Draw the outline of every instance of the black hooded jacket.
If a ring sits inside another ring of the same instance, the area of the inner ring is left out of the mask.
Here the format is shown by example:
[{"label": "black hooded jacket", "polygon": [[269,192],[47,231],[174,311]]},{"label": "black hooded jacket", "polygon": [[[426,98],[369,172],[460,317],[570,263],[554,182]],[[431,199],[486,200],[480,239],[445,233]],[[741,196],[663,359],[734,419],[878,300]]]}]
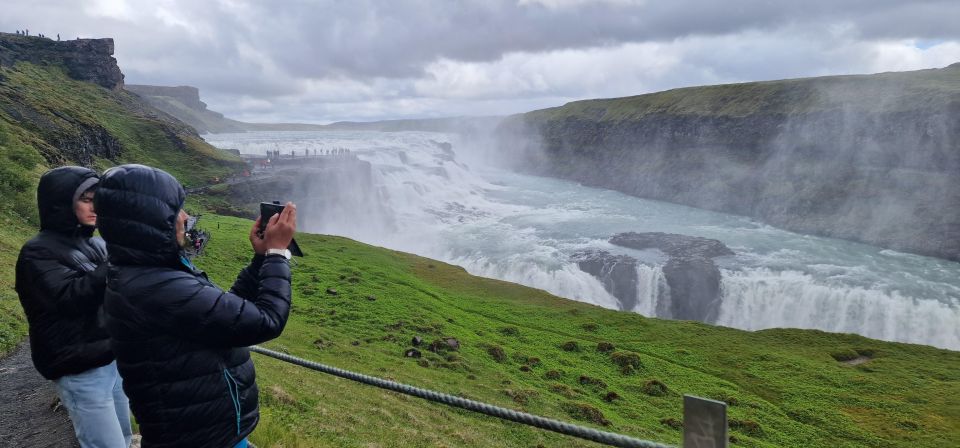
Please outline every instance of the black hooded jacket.
[{"label": "black hooded jacket", "polygon": [[281,256],[255,256],[251,264],[242,270],[230,291],[224,292],[186,261],[176,240],[176,219],[186,196],[180,184],[164,171],[140,165],[122,165],[106,172],[95,197],[99,226],[111,255],[104,307],[106,324],[131,408],[140,426],[143,447],[232,447],[254,430],[258,420],[258,396],[253,365],[246,346],[276,338],[285,326],[290,306],[290,270],[286,259]]},{"label": "black hooded jacket", "polygon": [[41,226],[40,233],[26,243],[20,251],[16,267],[16,290],[28,320],[33,362],[38,371],[47,379],[55,380],[65,375],[78,374],[110,363],[114,358],[106,331],[98,322],[98,313],[103,300],[107,266],[105,245],[102,239],[92,237],[94,227],[80,225],[75,215],[74,204],[81,194],[98,183],[97,172],[82,167],[66,166],[49,171],[41,177],[37,192]]}]

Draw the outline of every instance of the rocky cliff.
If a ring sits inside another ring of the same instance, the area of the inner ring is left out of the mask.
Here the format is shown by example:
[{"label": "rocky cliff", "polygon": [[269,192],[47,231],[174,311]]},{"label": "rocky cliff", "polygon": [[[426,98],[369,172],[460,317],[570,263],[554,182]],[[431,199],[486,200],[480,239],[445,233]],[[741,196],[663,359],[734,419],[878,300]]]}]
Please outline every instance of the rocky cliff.
[{"label": "rocky cliff", "polygon": [[582,101],[507,118],[498,130],[499,148],[522,160],[520,168],[534,173],[564,178],[633,195],[750,216],[786,229],[865,242],[904,251],[960,260],[960,121],[960,63],[943,69],[856,76],[841,76],[688,88],[626,98]]},{"label": "rocky cliff", "polygon": [[235,155],[225,153],[205,143],[191,127],[152,107],[122,89],[124,78],[113,56],[113,39],[84,39],[60,42],[45,38],[0,33],[0,193],[10,201],[16,196],[17,214],[29,217],[35,214],[34,185],[41,169],[64,164],[75,164],[99,168],[130,162],[144,163],[166,169],[188,185],[202,184],[241,168],[243,162]]},{"label": "rocky cliff", "polygon": [[221,133],[255,131],[376,131],[387,132],[414,131],[459,133],[474,137],[480,135],[489,135],[492,128],[498,124],[502,117],[455,117],[424,119],[404,119],[363,122],[342,121],[324,125],[305,123],[260,123],[244,122],[227,118],[221,113],[207,109],[207,104],[201,101],[198,88],[190,86],[159,86],[126,84],[124,89],[137,95],[154,107],[165,112],[190,125],[199,133]]},{"label": "rocky cliff", "polygon": [[[128,91],[142,97],[169,97],[178,101],[189,108],[197,110],[207,110],[207,104],[200,100],[199,91],[196,87],[188,86],[162,86],[142,85],[128,84],[123,87]],[[216,116],[223,117],[220,113],[210,111]]]},{"label": "rocky cliff", "polygon": [[114,42],[111,38],[93,39],[79,39],[67,41],[56,41],[45,37],[27,36],[5,33],[0,33],[0,66],[11,67],[17,62],[27,62],[39,65],[53,65],[62,67],[72,79],[92,82],[108,89],[119,89],[123,87],[124,77],[113,55],[114,51]]},{"label": "rocky cliff", "polygon": [[227,118],[223,114],[208,109],[206,104],[200,100],[199,90],[195,87],[189,86],[164,86],[136,85],[128,84],[124,88],[140,97],[152,106],[173,116],[194,128],[198,133],[244,132],[248,128],[248,124]]}]

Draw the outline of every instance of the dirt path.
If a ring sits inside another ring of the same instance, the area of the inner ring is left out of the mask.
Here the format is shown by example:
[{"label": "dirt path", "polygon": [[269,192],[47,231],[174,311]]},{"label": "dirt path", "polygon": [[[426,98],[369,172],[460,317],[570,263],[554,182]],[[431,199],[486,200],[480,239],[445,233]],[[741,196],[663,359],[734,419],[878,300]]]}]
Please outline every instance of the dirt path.
[{"label": "dirt path", "polygon": [[28,343],[24,343],[7,357],[0,360],[0,447],[32,448],[37,447],[57,447],[74,448],[79,447],[73,432],[73,428],[65,409],[61,407],[54,409],[54,405],[59,403],[53,383],[43,378],[33,366],[30,356],[30,348]]}]

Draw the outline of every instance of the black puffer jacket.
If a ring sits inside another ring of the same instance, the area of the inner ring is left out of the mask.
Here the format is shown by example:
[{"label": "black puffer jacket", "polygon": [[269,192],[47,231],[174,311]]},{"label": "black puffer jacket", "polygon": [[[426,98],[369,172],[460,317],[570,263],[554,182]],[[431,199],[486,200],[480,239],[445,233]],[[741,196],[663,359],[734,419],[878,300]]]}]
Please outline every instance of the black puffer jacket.
[{"label": "black puffer jacket", "polygon": [[276,338],[285,326],[290,306],[290,272],[287,260],[280,256],[255,257],[250,265],[241,271],[229,293],[221,290],[185,260],[176,242],[175,221],[186,196],[180,184],[166,172],[141,165],[125,165],[106,171],[95,199],[99,227],[110,252],[110,269],[104,305],[106,324],[131,406],[143,436],[143,447],[232,447],[254,429],[259,419],[254,367],[246,346]]},{"label": "black puffer jacket", "polygon": [[105,244],[102,239],[91,237],[95,228],[80,225],[74,211],[74,202],[86,190],[96,185],[99,179],[95,172],[85,168],[68,166],[52,170],[42,176],[38,188],[38,201],[41,223],[41,232],[26,243],[21,250],[16,267],[16,290],[28,320],[33,362],[38,371],[46,378],[51,380],[85,371],[108,364],[114,359],[107,333],[98,323],[98,312],[103,301],[107,265]]}]

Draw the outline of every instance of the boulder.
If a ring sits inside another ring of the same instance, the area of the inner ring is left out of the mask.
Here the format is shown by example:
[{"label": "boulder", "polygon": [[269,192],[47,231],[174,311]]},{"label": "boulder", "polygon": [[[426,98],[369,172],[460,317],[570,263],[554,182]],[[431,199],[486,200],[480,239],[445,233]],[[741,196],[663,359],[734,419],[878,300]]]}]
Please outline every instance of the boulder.
[{"label": "boulder", "polygon": [[669,316],[661,316],[684,320],[695,320],[703,322],[714,322],[718,315],[721,302],[720,271],[712,259],[716,257],[734,255],[734,252],[718,240],[686,235],[657,232],[638,233],[634,232],[625,232],[613,236],[609,242],[613,244],[638,250],[658,249],[669,257],[662,270],[670,292]]},{"label": "boulder", "polygon": [[654,248],[662,251],[671,258],[676,257],[713,258],[721,256],[732,255],[735,253],[718,240],[686,235],[657,232],[647,232],[643,233],[631,232],[625,232],[613,236],[609,241],[611,244],[641,250]]},{"label": "boulder", "polygon": [[[657,249],[669,257],[661,269],[668,288],[669,299],[658,302],[657,316],[683,320],[694,320],[711,323],[718,317],[721,301],[721,274],[713,259],[717,257],[734,255],[733,251],[717,240],[700,237],[659,232],[626,232],[615,235],[609,240],[611,244],[638,250]],[[606,290],[619,299],[621,310],[634,310],[639,299],[637,295],[638,278],[637,273],[638,260],[626,255],[615,255],[605,251],[591,250],[574,254],[573,259],[583,271],[589,273],[600,280]]]},{"label": "boulder", "polygon": [[614,255],[604,251],[591,250],[575,253],[573,258],[577,263],[579,268],[600,280],[604,287],[610,294],[619,299],[620,310],[633,310],[637,303],[637,260],[631,257],[623,255]]},{"label": "boulder", "polygon": [[663,267],[664,276],[670,289],[671,303],[671,318],[681,320],[694,320],[704,322],[714,322],[718,316],[721,302],[721,273],[713,261],[707,258],[689,257],[677,257],[669,260]]}]

